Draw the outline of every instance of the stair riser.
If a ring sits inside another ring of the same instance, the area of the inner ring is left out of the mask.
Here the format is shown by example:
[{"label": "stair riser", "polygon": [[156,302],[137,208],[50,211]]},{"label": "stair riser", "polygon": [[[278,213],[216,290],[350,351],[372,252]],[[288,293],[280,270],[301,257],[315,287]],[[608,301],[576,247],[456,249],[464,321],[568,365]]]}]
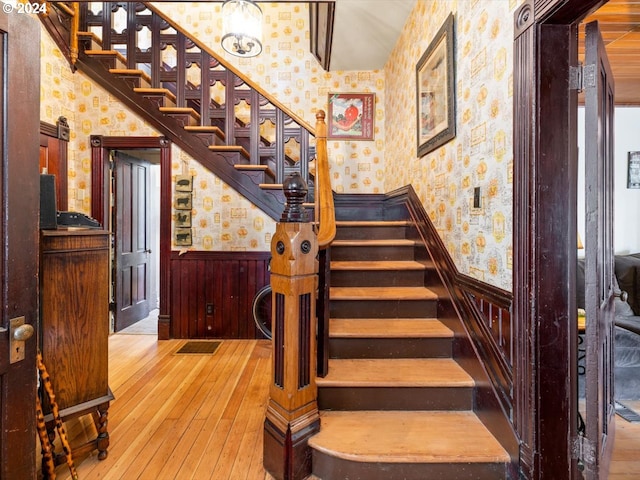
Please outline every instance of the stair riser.
[{"label": "stair riser", "polygon": [[477,480],[502,479],[507,478],[507,465],[500,463],[424,463],[420,464],[406,463],[359,462],[351,460],[333,457],[325,453],[313,450],[312,461],[314,475],[324,480],[342,480],[346,479],[353,480]]},{"label": "stair riser", "polygon": [[269,179],[265,177],[265,175],[263,171],[252,171],[246,170],[243,172],[255,182],[253,183],[260,184],[269,183]]},{"label": "stair riser", "polygon": [[447,338],[332,338],[329,345],[329,358],[449,358],[452,354],[452,340]]},{"label": "stair riser", "polygon": [[114,75],[118,78],[123,80],[133,89],[137,88],[148,87],[147,82],[142,79],[142,78],[138,76],[128,75]]},{"label": "stair riser", "polygon": [[463,411],[472,409],[472,388],[468,387],[350,387],[327,387],[318,385],[318,405],[321,410],[345,411],[370,410],[454,410]]},{"label": "stair riser", "polygon": [[385,286],[389,287],[400,286],[420,286],[424,285],[425,270],[402,270],[398,271],[390,270],[331,270],[331,286],[339,286],[346,287],[351,286],[366,287]]},{"label": "stair riser", "polygon": [[197,133],[193,135],[195,135],[202,143],[206,147],[212,146],[216,146],[225,145],[224,140],[220,139],[217,135],[209,133]]},{"label": "stair riser", "polygon": [[142,95],[147,99],[154,104],[155,108],[166,107],[175,107],[175,102],[163,95],[158,95],[151,94],[147,95]]},{"label": "stair riser", "polygon": [[377,226],[373,227],[361,226],[339,226],[336,233],[336,240],[361,240],[384,239],[406,239],[406,227],[400,226]]},{"label": "stair riser", "polygon": [[392,248],[384,246],[337,246],[333,245],[331,251],[331,255],[332,261],[374,261],[397,260],[414,260],[414,246],[396,246]]},{"label": "stair riser", "polygon": [[187,113],[172,113],[168,115],[174,118],[180,125],[185,126],[194,126],[198,125],[198,120],[191,115]]},{"label": "stair riser", "polygon": [[437,316],[437,302],[433,300],[370,300],[366,301],[358,300],[344,300],[332,299],[330,303],[330,316],[333,318],[428,318]]}]

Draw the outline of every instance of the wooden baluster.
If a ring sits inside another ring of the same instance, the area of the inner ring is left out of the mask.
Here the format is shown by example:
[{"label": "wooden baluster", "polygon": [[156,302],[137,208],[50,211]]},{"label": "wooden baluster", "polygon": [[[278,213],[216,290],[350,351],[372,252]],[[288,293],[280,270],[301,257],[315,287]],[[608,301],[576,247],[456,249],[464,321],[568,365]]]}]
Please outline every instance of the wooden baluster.
[{"label": "wooden baluster", "polygon": [[78,59],[79,51],[79,44],[78,35],[79,31],[80,19],[80,9],[79,2],[73,2],[72,5],[73,15],[71,19],[70,44],[70,52],[71,68],[75,71],[76,68],[75,65]]},{"label": "wooden baluster", "polygon": [[315,312],[317,281],[317,242],[313,228],[302,205],[307,193],[306,183],[298,173],[294,173],[283,182],[283,189],[288,202],[272,240],[271,254],[272,318],[273,377],[270,389],[270,396],[264,427],[264,467],[276,480],[296,480],[306,478],[311,472],[311,453],[306,441],[319,430],[319,416],[317,404],[317,387],[315,382],[316,360],[316,317]]}]

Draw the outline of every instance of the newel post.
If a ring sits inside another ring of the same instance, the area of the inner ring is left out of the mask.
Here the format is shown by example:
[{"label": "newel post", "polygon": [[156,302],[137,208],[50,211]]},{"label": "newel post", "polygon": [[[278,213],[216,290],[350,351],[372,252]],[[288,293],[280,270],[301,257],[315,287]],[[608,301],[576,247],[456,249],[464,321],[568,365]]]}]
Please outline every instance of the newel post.
[{"label": "newel post", "polygon": [[286,206],[271,242],[272,334],[273,359],[269,401],[264,426],[264,452],[263,463],[266,470],[277,480],[296,480],[306,478],[311,472],[311,453],[306,441],[319,430],[319,416],[317,404],[317,387],[315,382],[316,362],[316,318],[317,260],[318,246],[313,227],[302,205],[307,193],[307,186],[301,176],[296,173],[284,180],[283,188],[287,201]]}]

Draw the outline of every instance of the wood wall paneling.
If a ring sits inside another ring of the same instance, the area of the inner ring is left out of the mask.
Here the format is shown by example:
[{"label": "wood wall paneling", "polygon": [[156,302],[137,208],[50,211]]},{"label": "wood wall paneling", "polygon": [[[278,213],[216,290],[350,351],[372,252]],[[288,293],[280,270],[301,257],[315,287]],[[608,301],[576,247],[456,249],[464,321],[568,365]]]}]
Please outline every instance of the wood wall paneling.
[{"label": "wood wall paneling", "polygon": [[[228,338],[243,339],[262,338],[254,324],[252,314],[252,300],[257,291],[269,282],[268,266],[271,252],[212,252],[192,251],[182,255],[175,251],[171,255],[171,309],[172,328],[171,337],[176,338]],[[208,310],[208,305],[213,308]]]}]

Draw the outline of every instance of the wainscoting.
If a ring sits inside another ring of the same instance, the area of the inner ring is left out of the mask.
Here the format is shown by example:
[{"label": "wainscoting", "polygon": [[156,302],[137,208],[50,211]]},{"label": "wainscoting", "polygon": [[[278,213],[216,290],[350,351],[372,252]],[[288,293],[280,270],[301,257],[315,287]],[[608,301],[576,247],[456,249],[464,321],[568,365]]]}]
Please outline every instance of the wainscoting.
[{"label": "wainscoting", "polygon": [[170,269],[171,273],[171,338],[207,338],[246,339],[263,338],[254,325],[251,308],[253,297],[258,290],[269,282],[269,273],[268,266],[271,252],[188,252],[182,255],[174,251],[171,255]]}]

